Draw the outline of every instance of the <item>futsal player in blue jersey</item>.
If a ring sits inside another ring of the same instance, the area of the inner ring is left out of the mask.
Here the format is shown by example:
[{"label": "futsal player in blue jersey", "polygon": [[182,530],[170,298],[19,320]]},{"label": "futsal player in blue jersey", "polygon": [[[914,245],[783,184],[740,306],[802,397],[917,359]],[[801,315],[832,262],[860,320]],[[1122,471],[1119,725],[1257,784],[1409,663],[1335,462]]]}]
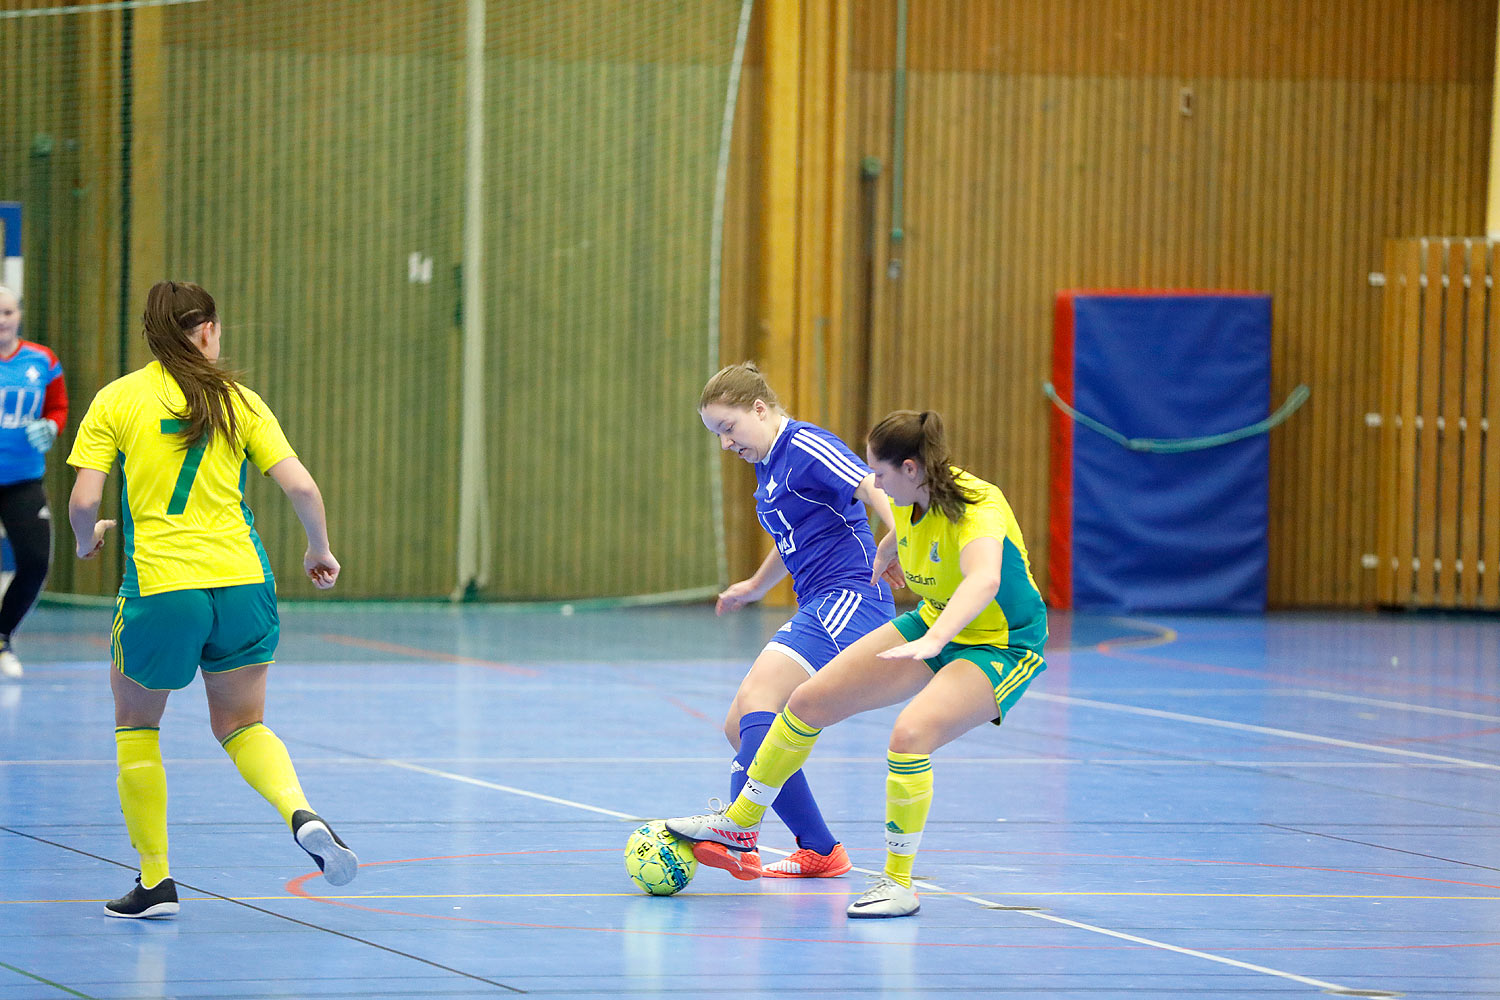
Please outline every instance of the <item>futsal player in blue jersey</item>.
[{"label": "futsal player in blue jersey", "polygon": [[[725,734],[738,753],[731,766],[730,798],[738,795],[746,780],[746,770],[793,690],[849,645],[895,616],[889,589],[884,579],[871,584],[877,551],[865,509],[874,510],[889,530],[895,526],[890,506],[870,470],[834,433],[788,416],[757,366],[749,362],[724,367],[706,384],[699,401],[700,417],[722,447],[755,466],[757,485],[755,496],[757,518],[775,544],[753,576],[728,587],[717,599],[719,615],[758,600],[790,573],[797,599],[797,611],[762,649],[740,686],[725,719]],[[708,840],[694,844],[698,861],[747,880],[761,875],[792,878],[835,877],[852,868],[846,850],[831,834],[801,770],[782,785],[773,807],[797,839],[797,849],[788,859],[761,867],[758,850],[740,851]]]},{"label": "futsal player in blue jersey", "polygon": [[16,679],[23,675],[22,663],[12,649],[11,637],[37,598],[50,568],[51,519],[43,482],[46,455],[67,420],[68,402],[62,368],[57,356],[45,346],[20,339],[21,308],[18,296],[10,289],[0,285],[0,517],[15,560],[15,573],[0,603],[0,678]]},{"label": "futsal player in blue jersey", "polygon": [[874,426],[867,439],[869,464],[893,506],[896,528],[881,538],[875,566],[886,570],[898,557],[907,582],[922,603],[859,640],[792,693],[749,767],[741,793],[725,810],[665,820],[666,828],[679,837],[753,850],[767,803],[774,801],[784,778],[803,766],[823,729],[853,715],[907,701],[895,722],[888,745],[885,819],[886,865],[869,890],[846,907],[850,918],[906,917],[920,911],[920,902],[912,886],[914,857],[923,836],[933,796],[932,753],[986,721],[999,725],[1046,665],[1042,653],[1047,634],[1047,612],[1032,575],[1026,546],[1012,509],[1000,489],[951,464],[940,415],[900,409]]}]

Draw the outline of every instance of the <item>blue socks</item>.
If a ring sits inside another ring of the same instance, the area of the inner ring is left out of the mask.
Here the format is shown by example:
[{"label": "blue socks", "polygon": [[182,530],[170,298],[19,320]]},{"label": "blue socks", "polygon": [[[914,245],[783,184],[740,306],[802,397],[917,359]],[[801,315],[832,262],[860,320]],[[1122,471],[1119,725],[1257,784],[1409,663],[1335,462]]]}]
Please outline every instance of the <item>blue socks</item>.
[{"label": "blue socks", "polygon": [[[774,810],[796,837],[798,846],[826,855],[838,843],[828,828],[815,801],[803,772],[799,769],[786,781],[773,805]],[[730,777],[730,801],[737,797],[746,782],[748,769],[778,714],[771,712],[751,712],[742,716],[739,723],[741,743]]]}]

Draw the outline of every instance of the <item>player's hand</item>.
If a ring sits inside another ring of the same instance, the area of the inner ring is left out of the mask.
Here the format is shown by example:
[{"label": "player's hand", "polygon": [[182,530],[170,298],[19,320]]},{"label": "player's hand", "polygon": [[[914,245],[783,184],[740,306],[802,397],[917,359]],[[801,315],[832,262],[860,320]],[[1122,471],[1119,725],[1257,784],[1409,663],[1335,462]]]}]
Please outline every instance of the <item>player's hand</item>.
[{"label": "player's hand", "polygon": [[888,561],[882,561],[878,549],[870,584],[875,587],[882,578],[893,588],[904,588],[906,584],[904,573],[896,556],[892,556]]},{"label": "player's hand", "polygon": [[759,600],[762,595],[758,594],[754,585],[749,580],[734,583],[719,594],[716,603],[716,615],[721,615],[727,611],[733,611],[747,604]]},{"label": "player's hand", "polygon": [[81,543],[77,545],[75,551],[78,558],[87,560],[93,558],[102,550],[106,533],[118,523],[114,519],[96,521],[93,530],[92,540],[88,543]]},{"label": "player's hand", "polygon": [[304,557],[304,569],[308,578],[318,589],[325,590],[333,587],[341,570],[340,564],[330,551],[326,550],[319,551],[309,548]]},{"label": "player's hand", "polygon": [[27,439],[30,445],[39,452],[45,453],[51,448],[55,441],[58,433],[57,425],[49,419],[35,419],[27,423],[24,428]]},{"label": "player's hand", "polygon": [[919,660],[926,660],[937,656],[942,650],[944,644],[938,642],[924,635],[918,639],[876,654],[878,658],[886,660],[908,659]]}]

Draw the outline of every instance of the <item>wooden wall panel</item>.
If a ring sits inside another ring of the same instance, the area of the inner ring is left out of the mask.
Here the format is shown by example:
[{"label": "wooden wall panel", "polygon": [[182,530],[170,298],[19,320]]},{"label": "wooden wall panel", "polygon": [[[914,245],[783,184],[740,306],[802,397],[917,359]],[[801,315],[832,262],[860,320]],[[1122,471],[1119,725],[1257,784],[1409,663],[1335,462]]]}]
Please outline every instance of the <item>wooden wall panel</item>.
[{"label": "wooden wall panel", "polygon": [[[889,237],[894,2],[868,3],[854,29],[850,157],[880,156],[876,284],[869,303],[854,267],[845,282],[851,318],[872,317],[871,370],[869,397],[863,425],[895,406],[932,406],[949,415],[959,459],[1002,483],[1017,510],[1039,573],[1046,562],[1046,405],[1038,387],[1049,369],[1052,296],[1066,287],[1215,287],[1269,292],[1274,302],[1272,407],[1300,382],[1312,388],[1311,402],[1271,437],[1270,601],[1277,606],[1362,606],[1375,601],[1376,573],[1366,567],[1379,523],[1372,501],[1380,438],[1364,420],[1379,409],[1380,290],[1369,285],[1388,238],[1419,233],[1475,231],[1483,218],[1496,8],[1493,2],[1437,4],[1389,0],[1358,6],[1214,0],[983,3],[964,0],[911,4],[904,239],[897,246]],[[857,258],[859,233],[849,232],[845,252]],[[845,212],[858,218],[857,193],[851,190]]]}]

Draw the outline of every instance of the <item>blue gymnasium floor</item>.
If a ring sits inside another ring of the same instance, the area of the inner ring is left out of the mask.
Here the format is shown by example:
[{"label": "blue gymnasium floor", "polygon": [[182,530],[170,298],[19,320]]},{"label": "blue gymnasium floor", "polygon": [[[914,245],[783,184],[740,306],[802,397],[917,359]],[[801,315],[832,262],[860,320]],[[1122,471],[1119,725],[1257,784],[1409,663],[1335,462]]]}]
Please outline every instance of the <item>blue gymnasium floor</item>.
[{"label": "blue gymnasium floor", "polygon": [[[1049,666],[1001,730],[984,726],[938,754],[936,800],[918,864],[924,908],[914,919],[848,922],[842,911],[865,878],[742,883],[706,868],[677,898],[646,898],[627,882],[620,853],[635,818],[695,811],[725,790],[727,754],[719,721],[748,661],[782,616],[758,609],[716,620],[710,608],[534,610],[290,605],[266,720],[290,746],[311,799],[362,857],[361,877],[340,891],[322,883],[268,805],[243,785],[209,733],[200,684],[174,697],[164,723],[174,868],[184,899],[176,921],[130,922],[103,917],[101,903],[130,886],[135,863],[116,804],[105,642],[109,611],[42,607],[19,638],[28,676],[0,692],[0,1000],[62,998],[748,996],[1296,997],[1323,994],[1500,997],[1500,626],[1495,619],[1348,615],[1165,618],[1151,621],[1055,616]],[[880,868],[887,710],[830,729],[808,768],[816,792],[859,869]],[[771,819],[762,844],[788,848],[787,831]]]}]

